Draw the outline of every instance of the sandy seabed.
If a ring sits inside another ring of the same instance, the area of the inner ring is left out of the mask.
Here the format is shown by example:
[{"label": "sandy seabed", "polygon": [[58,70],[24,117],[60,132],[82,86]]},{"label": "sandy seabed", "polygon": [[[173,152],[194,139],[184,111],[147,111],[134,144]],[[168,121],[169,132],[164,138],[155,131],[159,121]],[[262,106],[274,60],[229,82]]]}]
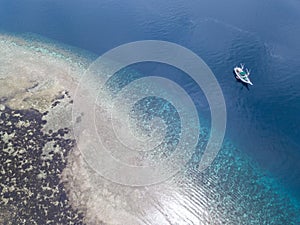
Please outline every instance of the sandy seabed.
[{"label": "sandy seabed", "polygon": [[[164,183],[143,187],[131,187],[111,182],[97,174],[86,162],[77,146],[72,130],[73,126],[81,126],[81,118],[86,115],[80,110],[72,112],[74,101],[84,108],[93,103],[88,103],[89,90],[87,86],[82,93],[77,93],[74,100],[75,92],[81,77],[95,56],[79,50],[58,44],[46,39],[40,39],[33,35],[14,36],[7,34],[0,34],[0,119],[1,155],[0,186],[0,224],[124,224],[128,225],[141,224],[295,224],[299,221],[299,210],[293,201],[292,197],[276,188],[276,182],[264,175],[235,149],[230,143],[226,143],[211,168],[201,174],[191,166]],[[203,140],[209,135],[203,131]],[[75,138],[80,140],[80,131]],[[100,124],[104,130],[107,124]]]}]

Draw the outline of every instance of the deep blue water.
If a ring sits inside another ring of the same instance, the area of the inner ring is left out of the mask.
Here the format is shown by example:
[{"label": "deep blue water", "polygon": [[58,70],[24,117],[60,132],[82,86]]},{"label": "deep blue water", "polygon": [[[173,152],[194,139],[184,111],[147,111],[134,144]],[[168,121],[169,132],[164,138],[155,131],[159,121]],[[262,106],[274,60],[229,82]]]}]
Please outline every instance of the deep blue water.
[{"label": "deep blue water", "polygon": [[[171,0],[159,1],[155,0],[139,1],[130,0],[124,1],[76,0],[53,0],[49,1],[27,0],[0,0],[0,29],[15,33],[32,32],[71,45],[91,51],[99,55],[112,48],[127,42],[148,39],[166,40],[180,44],[190,49],[202,57],[216,75],[224,94],[227,106],[228,120],[226,137],[256,161],[264,169],[269,172],[282,183],[284,187],[300,200],[300,120],[299,116],[300,108],[300,21],[300,2],[295,0],[231,0],[227,1],[205,0],[197,1]],[[248,89],[234,79],[231,68],[242,62],[252,69],[251,79],[255,85]],[[205,103],[201,107],[205,116],[210,111]],[[192,95],[197,96],[199,89],[191,89]]]}]

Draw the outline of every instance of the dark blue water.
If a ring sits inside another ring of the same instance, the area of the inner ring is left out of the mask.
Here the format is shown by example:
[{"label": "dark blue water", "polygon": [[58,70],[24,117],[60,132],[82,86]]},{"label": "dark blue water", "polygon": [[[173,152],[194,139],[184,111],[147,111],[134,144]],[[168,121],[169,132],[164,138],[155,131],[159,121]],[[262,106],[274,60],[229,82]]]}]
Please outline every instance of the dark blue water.
[{"label": "dark blue water", "polygon": [[[63,1],[57,0],[46,1],[30,0],[0,0],[0,29],[14,33],[33,32],[64,43],[91,51],[99,55],[112,48],[127,42],[148,39],[157,39],[175,42],[189,48],[203,58],[215,74],[222,88],[226,101],[228,113],[227,138],[255,160],[265,170],[271,173],[282,185],[287,190],[300,201],[300,85],[300,2],[295,0],[237,0],[221,1],[211,0],[195,1],[173,0],[159,1],[155,0],[139,1],[130,0],[122,1],[79,0],[75,1],[67,0]],[[248,88],[237,82],[232,73],[232,68],[242,62],[252,69],[251,79],[254,85]],[[204,104],[203,114],[209,111],[208,106]],[[195,88],[194,95],[198,94]]]}]

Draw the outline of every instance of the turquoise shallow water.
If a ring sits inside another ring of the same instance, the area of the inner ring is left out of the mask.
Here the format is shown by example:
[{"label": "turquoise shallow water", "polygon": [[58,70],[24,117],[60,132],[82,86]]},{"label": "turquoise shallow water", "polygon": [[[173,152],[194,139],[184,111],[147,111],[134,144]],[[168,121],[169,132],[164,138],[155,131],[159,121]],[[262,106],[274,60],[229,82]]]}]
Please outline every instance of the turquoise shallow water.
[{"label": "turquoise shallow water", "polygon": [[[159,2],[155,1],[130,1],[125,4],[120,1],[108,1],[104,3],[76,1],[53,2],[19,1],[15,2],[0,0],[0,29],[14,33],[31,32],[43,35],[58,41],[85,49],[99,55],[113,47],[126,42],[147,39],[160,39],[182,44],[201,56],[214,72],[222,88],[227,105],[228,115],[226,142],[210,172],[215,179],[210,179],[211,183],[205,184],[207,178],[191,171],[191,177],[198,182],[195,187],[201,184],[219,191],[220,195],[212,198],[219,198],[221,209],[225,208],[226,201],[234,200],[237,210],[232,209],[233,214],[227,217],[243,218],[243,211],[248,210],[254,213],[245,216],[248,224],[299,224],[300,174],[299,162],[300,158],[299,113],[300,108],[299,95],[299,46],[298,41],[300,37],[299,16],[300,7],[298,1],[231,1],[224,3],[213,1],[196,2],[174,1]],[[196,103],[204,125],[209,125],[209,107],[200,89],[190,80],[177,71],[157,66],[147,65],[140,69],[143,74],[165,74],[170,76],[177,74],[176,79],[189,93]],[[255,85],[248,89],[235,81],[232,71],[233,66],[241,62],[252,69],[251,79]],[[196,163],[199,159],[200,153],[193,156]],[[73,53],[75,49],[69,49]],[[78,55],[83,54],[76,51]]]},{"label": "turquoise shallow water", "polygon": [[[200,215],[206,209],[211,207],[211,216],[209,220],[213,221],[217,224],[225,223],[244,224],[298,224],[300,221],[300,205],[298,200],[293,193],[287,189],[285,185],[270,172],[261,167],[260,163],[252,158],[230,139],[225,139],[223,146],[213,164],[203,173],[199,173],[198,168],[198,164],[202,156],[204,147],[207,143],[209,135],[207,126],[209,123],[205,117],[199,116],[202,126],[198,144],[185,173],[189,178],[189,182],[183,183],[180,179],[176,180],[180,185],[182,193],[190,199],[188,203],[184,206],[196,215]],[[154,116],[159,116],[167,121],[171,131],[166,141],[174,139],[172,143],[176,145],[176,135],[180,127],[180,123],[172,121],[172,118],[176,120],[176,114],[174,115],[174,108],[160,99],[154,99],[150,98],[137,103],[135,110],[136,114],[138,109],[142,110],[142,117],[134,118],[144,121],[149,115]],[[135,65],[117,73],[109,82],[108,85],[114,94],[118,93],[123,88],[134,80],[146,76],[142,72],[144,68]],[[168,67],[163,69],[161,64],[159,69],[154,69],[158,66],[148,64],[146,67],[148,71],[147,75],[156,74],[158,70],[163,74],[168,74],[167,70],[173,77],[176,71]],[[152,105],[152,109],[158,107],[162,110],[155,110],[155,114],[147,109],[147,102]],[[207,219],[203,215],[203,220],[199,220],[204,224],[208,223]],[[177,71],[177,77],[185,76],[182,72]],[[185,214],[178,217],[186,222]],[[200,112],[204,105],[197,104]],[[180,78],[176,81],[180,84]],[[202,198],[204,194],[207,198]]]}]

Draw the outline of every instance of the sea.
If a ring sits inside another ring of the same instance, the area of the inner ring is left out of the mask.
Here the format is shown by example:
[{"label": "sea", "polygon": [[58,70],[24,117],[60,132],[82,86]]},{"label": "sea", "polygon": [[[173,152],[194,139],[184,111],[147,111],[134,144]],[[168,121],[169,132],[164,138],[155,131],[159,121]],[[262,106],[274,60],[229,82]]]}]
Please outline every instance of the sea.
[{"label": "sea", "polygon": [[[63,0],[0,0],[0,30],[17,35],[32,34],[36,35],[85,50],[99,56],[117,46],[131,42],[145,40],[163,40],[184,46],[200,56],[213,72],[222,90],[225,99],[227,114],[225,141],[229,142],[259,168],[260,173],[267,174],[278,189],[289,196],[295,205],[300,204],[300,62],[300,0],[230,0],[226,1],[210,0],[146,0]],[[203,120],[203,124],[209,126],[210,122],[210,107],[199,87],[188,78],[178,75],[178,83],[187,90],[192,97]],[[250,78],[254,85],[247,86],[236,80],[232,69],[241,63],[251,70]],[[147,64],[141,71],[145,74],[166,74],[175,72],[158,64],[152,65]],[[276,224],[267,222],[263,224]]]}]

